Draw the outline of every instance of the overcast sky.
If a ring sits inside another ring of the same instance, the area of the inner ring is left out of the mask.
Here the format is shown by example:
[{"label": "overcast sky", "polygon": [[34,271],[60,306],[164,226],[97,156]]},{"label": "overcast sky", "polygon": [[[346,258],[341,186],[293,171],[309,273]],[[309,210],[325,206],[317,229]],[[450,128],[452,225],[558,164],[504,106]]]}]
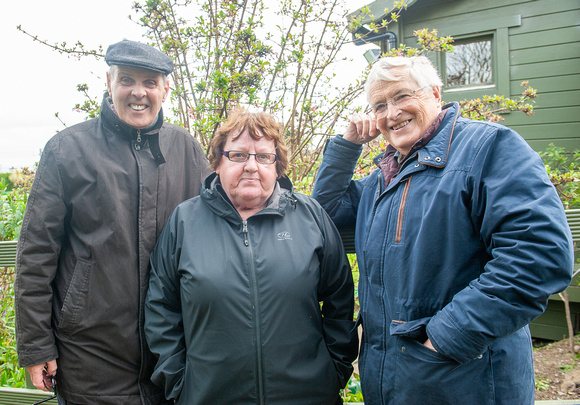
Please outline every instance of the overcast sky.
[{"label": "overcast sky", "polygon": [[[65,41],[72,45],[78,40],[90,49],[108,45],[125,38],[144,42],[142,30],[128,18],[135,13],[131,8],[132,0],[102,0],[98,1],[76,0],[27,0],[6,2],[0,15],[0,33],[2,40],[2,61],[0,68],[4,91],[0,101],[0,172],[6,172],[14,167],[18,168],[32,165],[39,160],[39,152],[52,135],[65,127],[55,116],[55,112],[69,126],[84,120],[84,115],[73,111],[74,105],[84,101],[83,95],[76,90],[77,84],[88,83],[92,95],[102,94],[105,89],[105,73],[107,67],[104,61],[85,58],[79,61],[60,54],[38,43],[16,29],[19,24],[27,31],[50,43]],[[365,4],[365,0],[348,0],[353,9]],[[361,54],[365,51],[359,48],[356,52]]]}]

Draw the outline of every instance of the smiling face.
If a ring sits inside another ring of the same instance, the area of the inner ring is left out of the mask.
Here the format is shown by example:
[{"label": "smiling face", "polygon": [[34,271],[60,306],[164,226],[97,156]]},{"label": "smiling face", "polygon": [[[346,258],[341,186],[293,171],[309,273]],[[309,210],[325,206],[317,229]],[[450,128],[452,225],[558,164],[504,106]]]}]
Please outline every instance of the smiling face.
[{"label": "smiling face", "polygon": [[414,143],[420,139],[434,122],[441,111],[441,96],[439,87],[427,87],[411,93],[421,87],[409,75],[405,74],[405,68],[392,68],[392,73],[401,79],[393,82],[379,81],[369,90],[370,104],[374,107],[386,103],[402,93],[408,93],[410,97],[406,97],[395,104],[388,102],[388,109],[382,114],[377,114],[377,128],[388,142],[403,155],[407,155]]},{"label": "smiling face", "polygon": [[[266,202],[273,192],[277,177],[276,164],[263,165],[257,162],[254,156],[250,156],[247,162],[240,163],[230,161],[227,157],[222,156],[216,171],[220,178],[221,184],[232,203],[244,220],[264,208]],[[237,138],[229,137],[224,147],[224,151],[232,150],[246,152],[253,154],[258,153],[276,153],[276,146],[274,141],[264,137],[256,140],[251,137],[247,129],[245,129]]]},{"label": "smiling face", "polygon": [[138,68],[123,66],[115,66],[112,70],[112,74],[107,73],[107,85],[110,96],[111,95],[116,112],[121,120],[136,129],[143,129],[150,125],[156,118],[169,92],[169,82],[165,80],[162,73],[152,71]]}]

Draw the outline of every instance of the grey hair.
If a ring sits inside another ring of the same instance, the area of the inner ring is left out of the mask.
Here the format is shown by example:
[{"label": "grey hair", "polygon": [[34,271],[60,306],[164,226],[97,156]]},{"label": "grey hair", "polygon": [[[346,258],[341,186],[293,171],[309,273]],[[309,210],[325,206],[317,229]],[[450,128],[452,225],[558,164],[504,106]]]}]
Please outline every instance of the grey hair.
[{"label": "grey hair", "polygon": [[369,101],[370,91],[373,86],[378,82],[382,81],[387,82],[394,82],[402,80],[403,77],[393,75],[390,71],[391,68],[403,67],[408,74],[415,80],[420,87],[433,87],[437,86],[441,87],[443,83],[437,71],[431,62],[426,56],[422,56],[404,57],[400,56],[388,57],[384,57],[375,62],[368,76],[365,86],[365,92]]}]

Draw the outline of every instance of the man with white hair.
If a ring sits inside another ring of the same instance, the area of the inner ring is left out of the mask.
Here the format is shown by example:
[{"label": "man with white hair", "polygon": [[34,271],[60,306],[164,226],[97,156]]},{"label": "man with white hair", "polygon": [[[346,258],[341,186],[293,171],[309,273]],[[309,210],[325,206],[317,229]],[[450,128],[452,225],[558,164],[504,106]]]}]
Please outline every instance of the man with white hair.
[{"label": "man with white hair", "polygon": [[16,333],[19,364],[27,369],[35,387],[51,391],[55,379],[59,404],[167,404],[162,391],[149,380],[156,361],[146,345],[143,329],[143,307],[149,279],[150,254],[168,217],[179,203],[199,194],[202,181],[209,172],[206,158],[198,142],[183,128],[164,122],[161,106],[169,93],[168,75],[173,71],[173,61],[154,47],[137,42],[125,40],[109,46],[105,58],[110,68],[107,78],[108,93],[105,93],[99,117],[65,129],[51,139],[44,149],[27,204],[18,246],[15,287]]},{"label": "man with white hair", "polygon": [[[363,332],[360,360],[361,381],[365,404],[533,404],[535,387],[531,339],[528,324],[545,310],[549,295],[563,290],[569,285],[573,266],[572,242],[563,207],[539,157],[515,131],[501,125],[461,118],[458,103],[441,107],[441,80],[429,60],[423,57],[383,57],[373,67],[365,86],[372,112],[354,115],[345,133],[328,142],[312,194],[328,212],[339,228],[356,226],[355,244],[360,274],[358,291],[361,309],[359,319]],[[385,152],[374,160],[379,167],[364,179],[352,180],[353,173],[363,145],[381,134],[389,142]]]}]

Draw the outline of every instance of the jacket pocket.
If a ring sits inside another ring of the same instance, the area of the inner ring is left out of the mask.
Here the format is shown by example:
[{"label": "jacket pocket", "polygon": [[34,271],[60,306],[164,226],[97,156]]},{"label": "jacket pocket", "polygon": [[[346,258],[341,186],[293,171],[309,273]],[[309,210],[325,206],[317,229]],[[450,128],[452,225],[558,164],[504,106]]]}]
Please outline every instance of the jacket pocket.
[{"label": "jacket pocket", "polygon": [[469,404],[494,404],[494,389],[491,368],[490,352],[486,351],[480,358],[461,365],[441,354],[426,347],[420,342],[414,339],[402,336],[397,338],[397,345],[395,382],[397,397],[396,404],[423,404],[427,403],[448,404],[464,403]]},{"label": "jacket pocket", "polygon": [[432,317],[427,317],[407,322],[392,320],[390,327],[390,334],[394,336],[404,336],[416,340],[420,342],[424,342],[427,340],[426,327],[431,318]]},{"label": "jacket pocket", "polygon": [[93,263],[77,260],[71,281],[66,293],[61,310],[61,314],[58,328],[61,333],[68,335],[72,334],[77,326],[82,308],[86,307],[86,302],[88,290],[90,271]]}]

